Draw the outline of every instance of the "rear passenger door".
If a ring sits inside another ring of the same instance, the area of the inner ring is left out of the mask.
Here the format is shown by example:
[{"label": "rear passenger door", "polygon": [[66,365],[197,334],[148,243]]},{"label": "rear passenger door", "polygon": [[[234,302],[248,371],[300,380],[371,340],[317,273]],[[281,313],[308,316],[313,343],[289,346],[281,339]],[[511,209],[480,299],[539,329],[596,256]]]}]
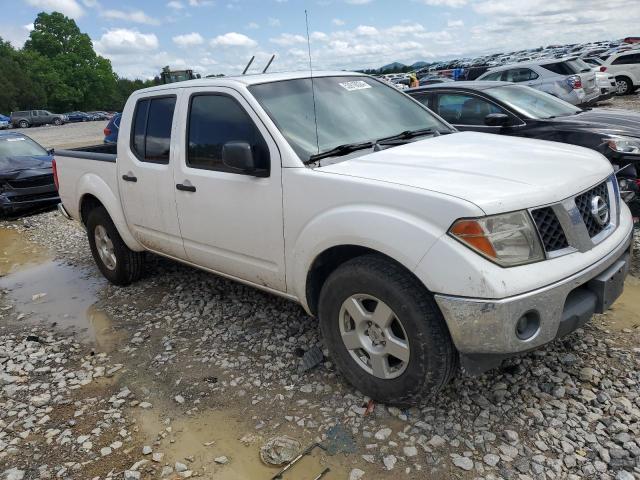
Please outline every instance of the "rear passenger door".
[{"label": "rear passenger door", "polygon": [[171,146],[171,140],[175,133],[174,115],[178,94],[165,94],[155,96],[139,97],[133,105],[128,105],[122,117],[121,130],[118,139],[118,159],[117,164],[119,188],[122,205],[129,228],[137,240],[150,250],[180,259],[186,257],[180,233],[175,202],[175,191],[172,166],[178,156]]},{"label": "rear passenger door", "polygon": [[[230,88],[215,87],[184,89],[189,98],[181,102],[181,115],[180,161],[175,163],[175,195],[184,246],[189,260],[196,264],[224,274],[279,291],[286,291],[285,276],[280,153],[275,142],[257,114],[240,93]],[[222,152],[224,145],[231,142],[248,143],[259,168],[266,170],[265,176],[259,177],[230,168],[222,163]]]}]

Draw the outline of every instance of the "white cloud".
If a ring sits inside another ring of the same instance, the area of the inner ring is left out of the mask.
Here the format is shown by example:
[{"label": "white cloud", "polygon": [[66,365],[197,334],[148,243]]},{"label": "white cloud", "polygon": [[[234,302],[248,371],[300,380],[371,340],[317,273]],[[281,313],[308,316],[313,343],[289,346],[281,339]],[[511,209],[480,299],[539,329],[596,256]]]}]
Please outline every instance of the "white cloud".
[{"label": "white cloud", "polygon": [[450,28],[454,28],[463,27],[464,25],[464,21],[462,20],[448,20],[447,25]]},{"label": "white cloud", "polygon": [[218,46],[231,47],[254,47],[258,45],[256,41],[245,35],[240,33],[234,32],[230,32],[223,35],[220,35],[211,40],[210,44],[214,47]]},{"label": "white cloud", "polygon": [[305,43],[307,42],[306,38],[302,36],[297,34],[292,34],[284,33],[279,36],[275,38],[271,38],[269,42],[282,46],[289,46],[297,44]]},{"label": "white cloud", "polygon": [[280,19],[276,18],[269,17],[268,20],[268,25],[271,27],[280,27],[281,25]]},{"label": "white cloud", "polygon": [[215,3],[211,0],[189,0],[189,5],[192,6],[196,7],[205,6],[210,6],[214,4]]},{"label": "white cloud", "polygon": [[155,34],[144,34],[134,30],[123,28],[115,28],[108,31],[101,36],[100,40],[94,42],[94,47],[99,54],[107,56],[117,54],[142,53],[152,51],[157,49],[159,45],[158,39]]},{"label": "white cloud", "polygon": [[371,36],[379,35],[379,31],[375,27],[366,25],[360,25],[355,30],[356,35]]},{"label": "white cloud", "polygon": [[337,26],[341,26],[345,25],[345,21],[341,19],[337,18],[335,18],[332,20],[332,24]]},{"label": "white cloud", "polygon": [[354,5],[364,5],[372,2],[372,0],[345,0],[346,2],[346,3]]},{"label": "white cloud", "polygon": [[255,22],[249,22],[251,23],[247,24],[246,28],[251,29],[258,29],[260,25]]},{"label": "white cloud", "polygon": [[181,47],[188,47],[202,44],[204,43],[204,39],[200,34],[196,32],[191,32],[193,33],[178,35],[173,37],[172,39],[175,44]]},{"label": "white cloud", "polygon": [[184,6],[180,1],[176,0],[172,0],[167,3],[167,7],[175,10],[179,10],[184,9]]},{"label": "white cloud", "polygon": [[4,25],[0,24],[0,32],[2,32],[2,39],[9,42],[16,48],[22,48],[24,44],[29,37],[29,32],[33,31],[34,25],[32,23],[21,26],[11,25]]},{"label": "white cloud", "polygon": [[[71,18],[75,19],[79,18],[84,14],[84,10],[77,0],[26,0],[26,3],[31,6],[47,11],[58,11]],[[5,5],[4,9],[9,7]]]},{"label": "white cloud", "polygon": [[143,24],[154,25],[159,25],[160,21],[157,19],[149,16],[141,10],[130,11],[128,12],[112,9],[104,10],[100,13],[102,17],[113,20],[120,20]]}]

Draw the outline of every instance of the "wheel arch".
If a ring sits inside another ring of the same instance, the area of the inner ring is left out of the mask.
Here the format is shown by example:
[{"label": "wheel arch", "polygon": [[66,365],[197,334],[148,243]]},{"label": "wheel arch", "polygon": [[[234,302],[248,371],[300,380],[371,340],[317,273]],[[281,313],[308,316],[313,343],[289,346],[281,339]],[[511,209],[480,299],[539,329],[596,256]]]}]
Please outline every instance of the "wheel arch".
[{"label": "wheel arch", "polygon": [[102,206],[106,210],[124,242],[133,251],[142,251],[146,249],[133,237],[127,225],[119,200],[111,190],[109,186],[98,175],[86,175],[81,180],[78,186],[78,213],[82,222],[86,227],[86,220],[89,213],[92,209]]}]

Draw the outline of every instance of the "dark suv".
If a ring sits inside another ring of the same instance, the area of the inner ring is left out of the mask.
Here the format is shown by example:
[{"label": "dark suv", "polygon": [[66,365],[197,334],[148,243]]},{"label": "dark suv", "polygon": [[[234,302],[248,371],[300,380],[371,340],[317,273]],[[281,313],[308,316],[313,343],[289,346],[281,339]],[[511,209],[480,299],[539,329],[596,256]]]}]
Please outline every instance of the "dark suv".
[{"label": "dark suv", "polygon": [[11,122],[14,127],[27,128],[33,126],[48,124],[60,125],[64,123],[65,119],[64,115],[54,114],[44,110],[33,110],[29,111],[19,111],[11,113]]}]

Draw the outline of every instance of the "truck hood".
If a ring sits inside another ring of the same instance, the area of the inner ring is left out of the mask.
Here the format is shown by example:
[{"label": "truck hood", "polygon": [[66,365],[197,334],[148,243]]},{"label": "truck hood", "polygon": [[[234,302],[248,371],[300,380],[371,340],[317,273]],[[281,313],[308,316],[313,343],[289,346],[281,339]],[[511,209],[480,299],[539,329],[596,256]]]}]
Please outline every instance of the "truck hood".
[{"label": "truck hood", "polygon": [[559,143],[472,132],[461,132],[427,139],[352,158],[316,169],[316,171],[348,176],[417,188],[461,198],[477,205],[487,214],[498,213],[533,207],[559,201],[585,190],[606,178],[613,170],[609,161],[599,153],[585,148]]}]

